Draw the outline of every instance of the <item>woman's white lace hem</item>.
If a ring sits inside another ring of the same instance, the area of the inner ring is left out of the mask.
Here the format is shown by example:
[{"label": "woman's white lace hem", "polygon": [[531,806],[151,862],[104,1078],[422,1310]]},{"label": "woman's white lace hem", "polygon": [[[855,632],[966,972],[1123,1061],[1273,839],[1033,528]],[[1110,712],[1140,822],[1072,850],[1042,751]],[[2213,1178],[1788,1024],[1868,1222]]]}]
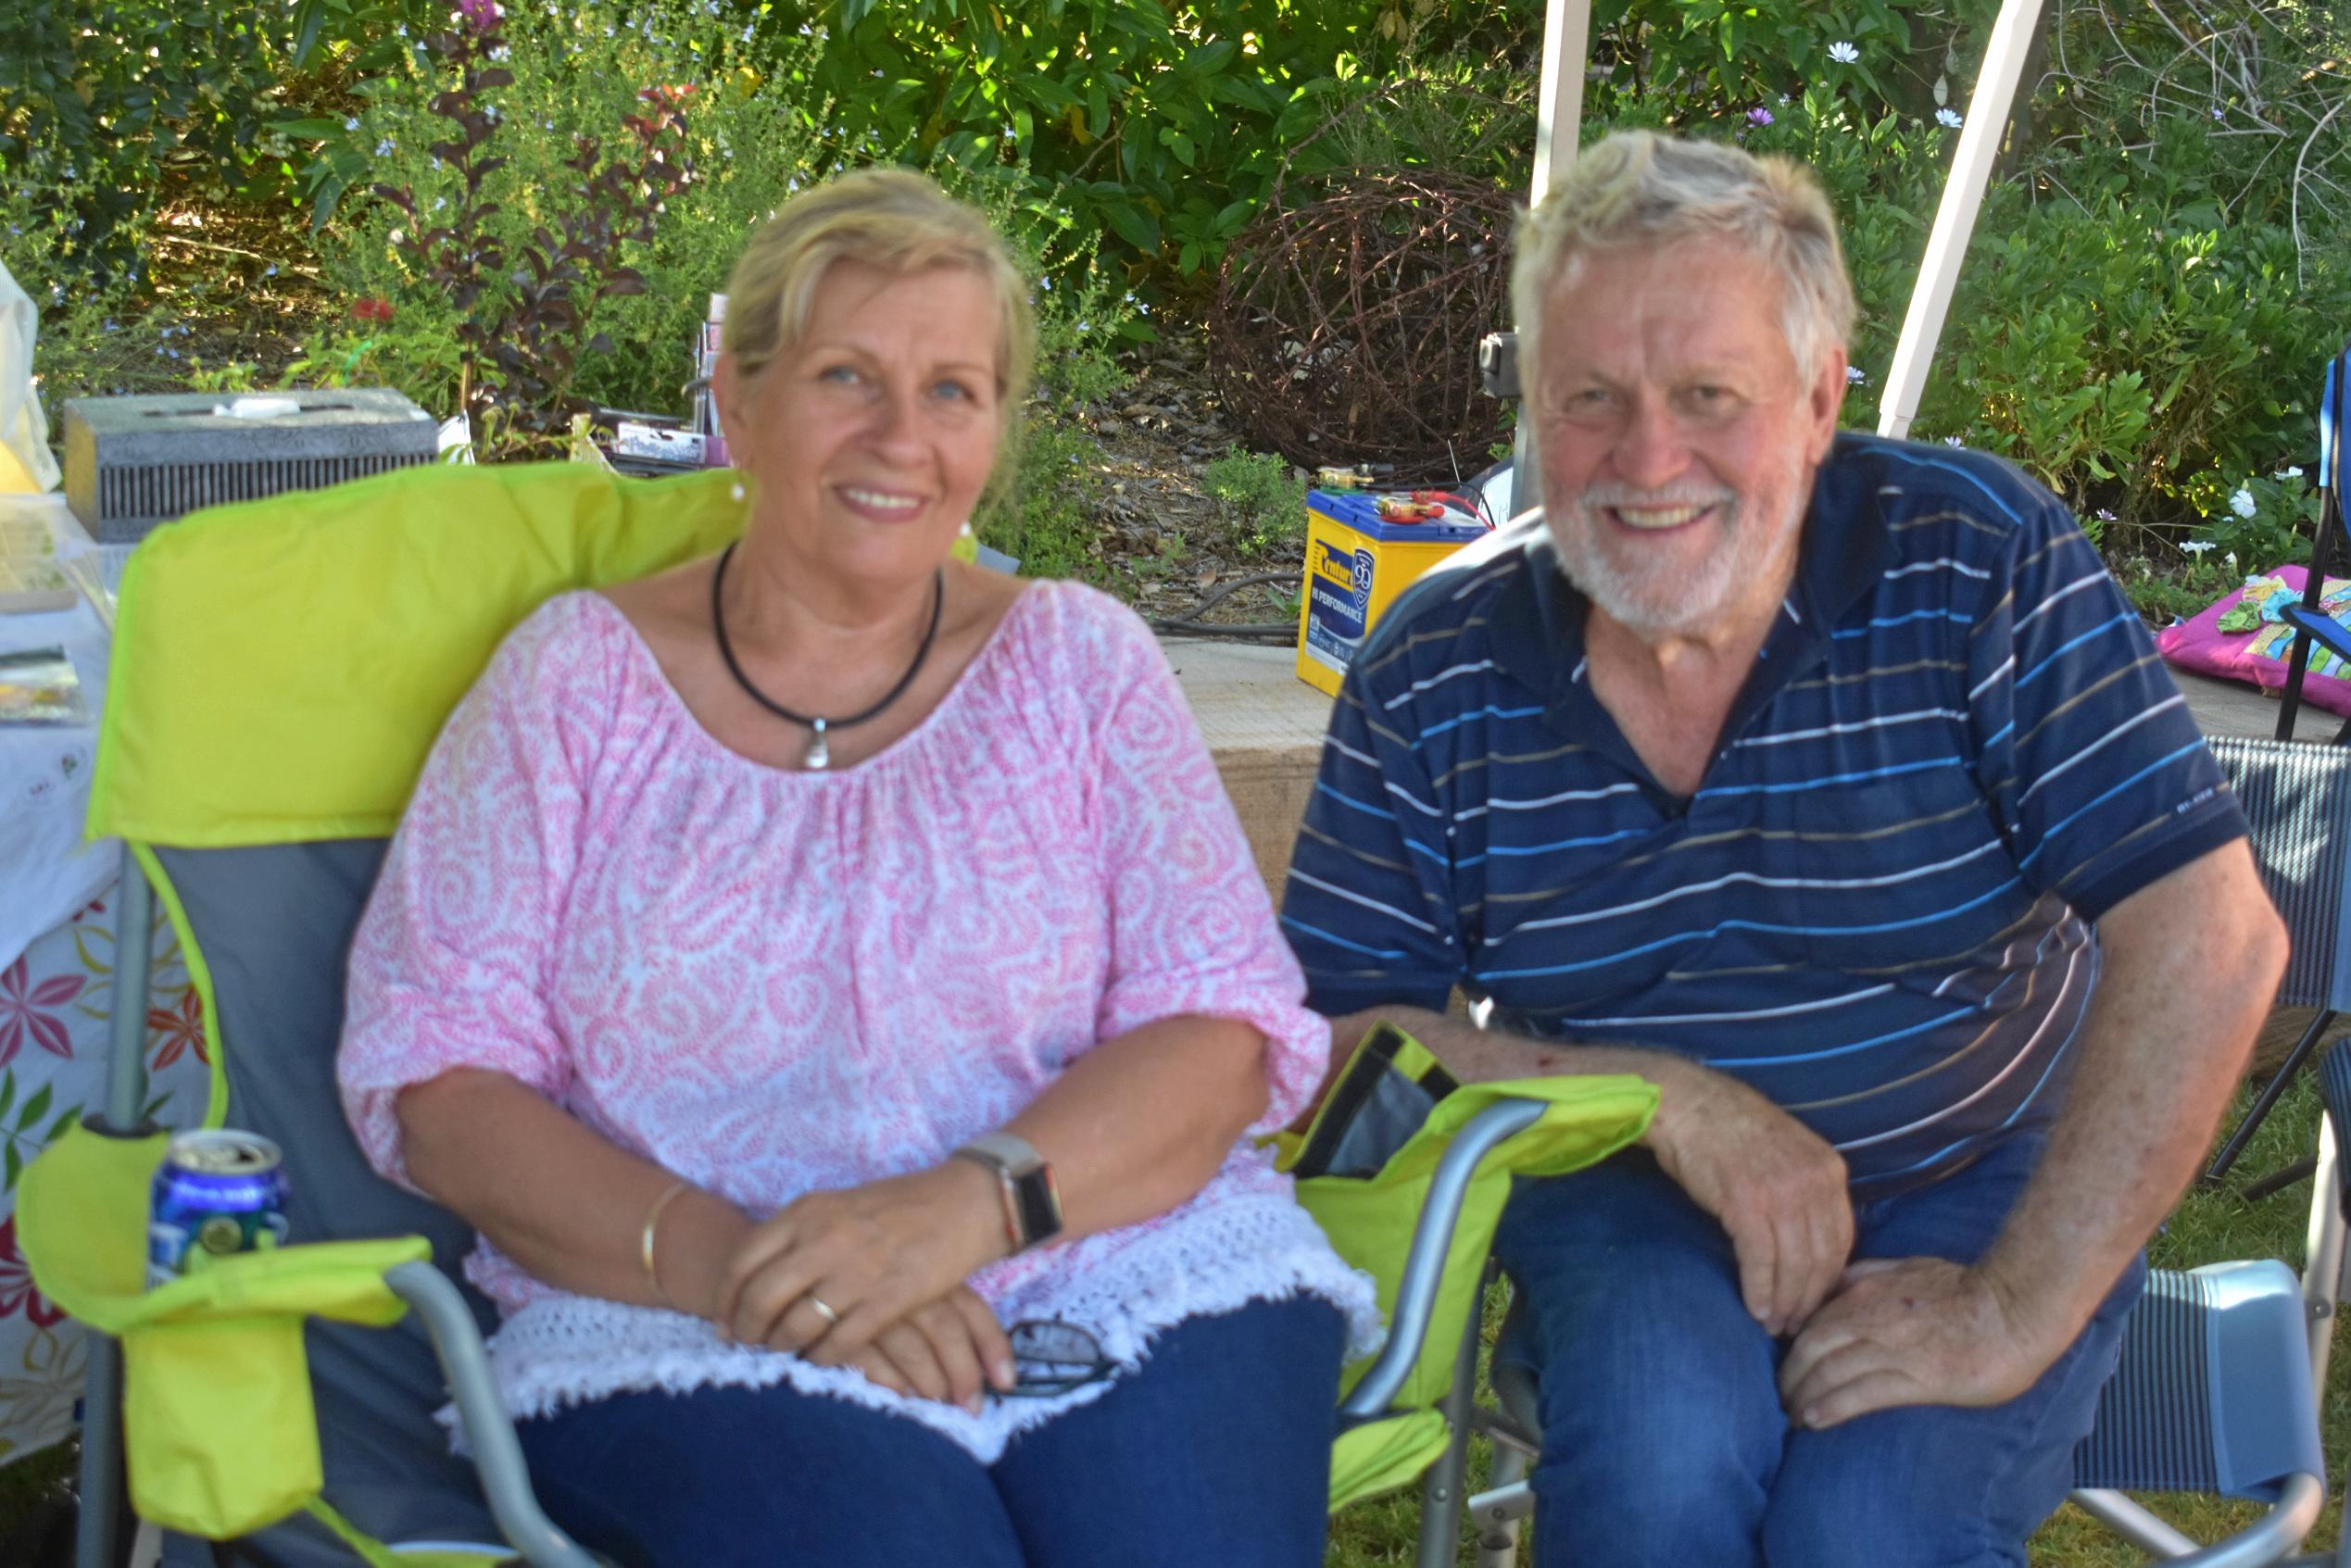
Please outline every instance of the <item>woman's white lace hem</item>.
[{"label": "woman's white lace hem", "polygon": [[[708,1323],[683,1314],[572,1296],[549,1296],[515,1313],[490,1343],[490,1365],[503,1405],[517,1420],[543,1416],[568,1406],[634,1391],[685,1392],[710,1386],[763,1387],[782,1384],[915,1420],[955,1441],[982,1463],[994,1463],[1012,1437],[1104,1395],[1117,1376],[1052,1398],[992,1400],[975,1416],[953,1405],[897,1395],[854,1371],[813,1365],[791,1354],[725,1344]],[[1330,1301],[1346,1318],[1349,1361],[1376,1350],[1381,1336],[1372,1279],[1339,1261],[1306,1213],[1285,1196],[1231,1199],[1186,1217],[1188,1223],[1136,1235],[1131,1244],[1073,1279],[1046,1275],[991,1303],[1003,1323],[1050,1317],[1086,1327],[1124,1375],[1148,1359],[1154,1336],[1188,1318],[1229,1312],[1251,1302],[1311,1295]]]}]

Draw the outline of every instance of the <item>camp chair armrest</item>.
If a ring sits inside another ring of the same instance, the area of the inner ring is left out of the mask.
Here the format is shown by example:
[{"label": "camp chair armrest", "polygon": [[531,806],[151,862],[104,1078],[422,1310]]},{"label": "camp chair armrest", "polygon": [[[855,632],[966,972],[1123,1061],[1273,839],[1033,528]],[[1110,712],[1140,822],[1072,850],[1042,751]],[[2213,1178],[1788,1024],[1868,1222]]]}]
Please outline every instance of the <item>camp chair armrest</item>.
[{"label": "camp chair armrest", "polygon": [[1419,1357],[1432,1317],[1445,1260],[1465,1194],[1477,1167],[1502,1143],[1538,1122],[1549,1108],[1546,1102],[1529,1098],[1502,1098],[1481,1110],[1465,1122],[1438,1161],[1401,1278],[1387,1339],[1378,1357],[1340,1406],[1342,1419],[1366,1419],[1385,1412]]},{"label": "camp chair armrest", "polygon": [[385,1284],[422,1318],[444,1370],[473,1454],[486,1500],[506,1540],[534,1568],[599,1568],[598,1561],[577,1545],[547,1516],[534,1497],[513,1424],[497,1398],[479,1330],[459,1290],[432,1263],[404,1263],[385,1272]]},{"label": "camp chair armrest", "polygon": [[2321,1477],[2297,1473],[2285,1480],[2280,1499],[2255,1524],[2218,1543],[2202,1547],[2118,1490],[2079,1489],[2070,1495],[2076,1505],[2136,1546],[2169,1562],[2201,1568],[2254,1568],[2277,1563],[2297,1549],[2314,1525],[2322,1506],[2325,1489]]}]

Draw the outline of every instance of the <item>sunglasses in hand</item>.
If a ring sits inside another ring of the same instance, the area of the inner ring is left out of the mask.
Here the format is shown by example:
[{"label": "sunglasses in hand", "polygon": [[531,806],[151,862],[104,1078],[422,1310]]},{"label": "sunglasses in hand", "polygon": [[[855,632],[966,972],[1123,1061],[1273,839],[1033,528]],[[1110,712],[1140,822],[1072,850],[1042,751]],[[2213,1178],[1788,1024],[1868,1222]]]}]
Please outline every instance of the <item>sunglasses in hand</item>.
[{"label": "sunglasses in hand", "polygon": [[1094,1335],[1082,1327],[1056,1320],[1025,1320],[1009,1326],[1007,1333],[1016,1373],[1012,1388],[990,1390],[999,1398],[1044,1398],[1062,1394],[1109,1377],[1115,1368],[1103,1355]]}]

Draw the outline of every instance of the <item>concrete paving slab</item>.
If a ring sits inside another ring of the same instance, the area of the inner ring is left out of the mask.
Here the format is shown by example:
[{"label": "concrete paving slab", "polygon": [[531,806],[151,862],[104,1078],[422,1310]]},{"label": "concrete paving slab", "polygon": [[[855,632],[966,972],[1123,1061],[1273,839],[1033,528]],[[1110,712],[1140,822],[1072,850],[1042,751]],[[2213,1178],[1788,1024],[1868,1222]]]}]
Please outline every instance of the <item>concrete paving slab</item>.
[{"label": "concrete paving slab", "polygon": [[[2201,728],[2207,736],[2238,735],[2274,737],[2282,705],[2276,696],[2251,686],[2176,671],[2171,671]],[[2297,712],[2293,740],[2323,744],[2331,742],[2343,719],[2306,702]]]},{"label": "concrete paving slab", "polygon": [[1294,648],[1172,638],[1162,643],[1206,740],[1269,889],[1278,897],[1296,834],[1314,780],[1332,699],[1296,677]]}]

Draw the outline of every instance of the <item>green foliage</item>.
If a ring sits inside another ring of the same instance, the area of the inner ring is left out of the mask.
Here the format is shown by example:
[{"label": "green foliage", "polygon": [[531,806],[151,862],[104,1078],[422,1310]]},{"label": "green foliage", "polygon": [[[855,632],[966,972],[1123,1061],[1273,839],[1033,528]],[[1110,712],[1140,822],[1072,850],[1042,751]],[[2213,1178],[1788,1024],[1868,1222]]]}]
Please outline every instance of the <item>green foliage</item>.
[{"label": "green foliage", "polygon": [[2319,496],[2299,468],[2282,472],[2250,477],[2210,504],[2209,515],[2181,549],[2227,565],[2232,576],[2268,570],[2281,564],[2309,560],[2320,507]]},{"label": "green foliage", "polygon": [[1304,531],[1304,492],[1290,465],[1280,457],[1247,452],[1236,447],[1203,466],[1200,477],[1201,491],[1216,504],[1220,520],[1235,550],[1245,558],[1264,554],[1278,546],[1301,542]]},{"label": "green foliage", "polygon": [[[1632,103],[1678,121],[1731,118],[1812,82],[1868,109],[1895,103],[1914,113],[1932,112],[1931,84],[1947,57],[1964,49],[1969,24],[1985,25],[1998,10],[1993,0],[1934,7],[1892,0],[1754,0],[1736,6],[1704,0],[1604,0],[1592,8],[1593,58],[1609,69],[1588,107],[1607,116]],[[1828,51],[1836,43],[1850,44],[1856,57],[1849,62],[1832,58]]]},{"label": "green foliage", "polygon": [[[515,256],[560,225],[562,194],[581,178],[565,161],[579,137],[607,135],[628,116],[644,117],[646,88],[693,85],[684,126],[694,178],[670,194],[648,237],[620,244],[612,254],[644,282],[641,292],[601,298],[582,313],[581,336],[599,339],[576,359],[572,394],[610,407],[677,413],[697,328],[752,231],[796,191],[860,160],[777,89],[805,67],[806,44],[749,42],[688,0],[627,8],[596,0],[553,18],[517,7],[508,19],[509,82],[491,91],[503,125],[532,133],[498,136],[497,159],[470,197],[458,162],[434,153],[449,122],[433,107],[443,87],[428,56],[373,87],[359,134],[381,147],[377,182],[409,194],[417,217],[386,201],[356,204],[321,236],[322,272],[348,312],[314,333],[291,380],[389,383],[436,412],[459,403],[461,316],[446,287],[430,282],[417,254],[414,229],[477,206],[479,243]],[[1017,169],[939,165],[933,171],[948,188],[982,207],[1041,282],[1037,297],[1039,375],[1025,421],[1013,432],[1003,461],[1020,466],[975,521],[985,540],[1043,575],[1098,573],[1086,509],[1097,486],[1070,425],[1076,407],[1113,396],[1126,382],[1110,351],[1135,309],[1129,291],[1094,264],[1096,238]],[[388,320],[370,302],[390,305]]]},{"label": "green foliage", "polygon": [[[502,63],[510,54],[496,6],[485,4],[448,30],[427,37],[436,76],[453,80],[426,105],[452,132],[430,146],[434,165],[455,178],[454,207],[440,220],[445,195],[427,213],[411,186],[378,183],[373,193],[403,214],[406,225],[390,238],[421,281],[442,291],[456,308],[460,400],[477,453],[544,457],[559,447],[571,416],[590,407],[572,392],[582,354],[610,351],[610,336],[594,329],[597,305],[645,293],[644,278],[621,254],[650,244],[665,204],[694,179],[683,114],[692,85],[641,87],[638,111],[620,117],[636,146],[608,157],[597,136],[576,135],[562,210],[509,242],[496,231],[499,206],[484,188],[509,161],[492,145],[511,118],[488,96],[517,82]],[[371,321],[394,319],[390,301],[370,300],[358,312]]]},{"label": "green foliage", "polygon": [[1380,8],[1367,0],[1233,0],[1213,6],[1145,0],[1037,0],[985,7],[961,0],[823,0],[802,5],[782,0],[763,24],[785,33],[804,30],[817,47],[793,83],[803,104],[830,103],[833,131],[847,145],[873,155],[970,166],[1022,167],[1040,189],[1056,190],[1087,225],[1108,232],[1138,260],[1191,274],[1212,265],[1251,213],[1289,142],[1311,131],[1328,112],[1319,101],[1341,82],[1379,69],[1392,55],[1369,30]]},{"label": "green foliage", "polygon": [[[1913,429],[1922,438],[1949,437],[2009,457],[2066,497],[2095,538],[2108,515],[2121,524],[2120,553],[2144,555],[2156,538],[2177,542],[2218,514],[2247,476],[2314,460],[2316,389],[2331,339],[2299,322],[2351,320],[2351,275],[2331,256],[2298,256],[2287,203],[2257,191],[2261,170],[2247,164],[2226,215],[2216,205],[2237,147],[2207,112],[2163,120],[2152,153],[2128,126],[2109,122],[2034,160],[1988,190]],[[1879,381],[1890,362],[1956,132],[1888,110],[1869,119],[1841,94],[1818,86],[1776,108],[1773,125],[1740,132],[1752,148],[1796,155],[1817,169],[1837,209],[1861,311],[1852,358],[1864,376],[1847,399],[1847,423],[1874,425]],[[2282,182],[2291,169],[2273,159],[2268,178]]]},{"label": "green foliage", "polygon": [[143,270],[133,235],[166,174],[205,181],[217,189],[252,194],[273,188],[294,151],[287,126],[304,118],[295,105],[308,94],[332,95],[335,82],[388,66],[395,49],[390,29],[434,14],[428,0],[302,0],[273,6],[194,6],[164,0],[11,0],[0,8],[0,182],[44,188],[64,200],[71,252],[86,272],[139,276]]},{"label": "green foliage", "polygon": [[86,259],[70,208],[46,201],[37,190],[0,186],[0,262],[34,300],[39,315],[33,381],[54,440],[61,436],[62,404],[67,398],[102,393],[176,390],[190,362],[186,334],[172,321],[146,319],[141,301],[125,276],[90,278],[83,270]]},{"label": "green foliage", "polygon": [[1105,485],[1093,466],[1099,453],[1074,422],[1050,405],[1032,410],[1025,445],[1012,486],[999,498],[985,506],[974,524],[981,541],[1019,559],[1022,573],[1026,576],[1075,578],[1100,583],[1105,577],[1098,530],[1090,514]]}]

